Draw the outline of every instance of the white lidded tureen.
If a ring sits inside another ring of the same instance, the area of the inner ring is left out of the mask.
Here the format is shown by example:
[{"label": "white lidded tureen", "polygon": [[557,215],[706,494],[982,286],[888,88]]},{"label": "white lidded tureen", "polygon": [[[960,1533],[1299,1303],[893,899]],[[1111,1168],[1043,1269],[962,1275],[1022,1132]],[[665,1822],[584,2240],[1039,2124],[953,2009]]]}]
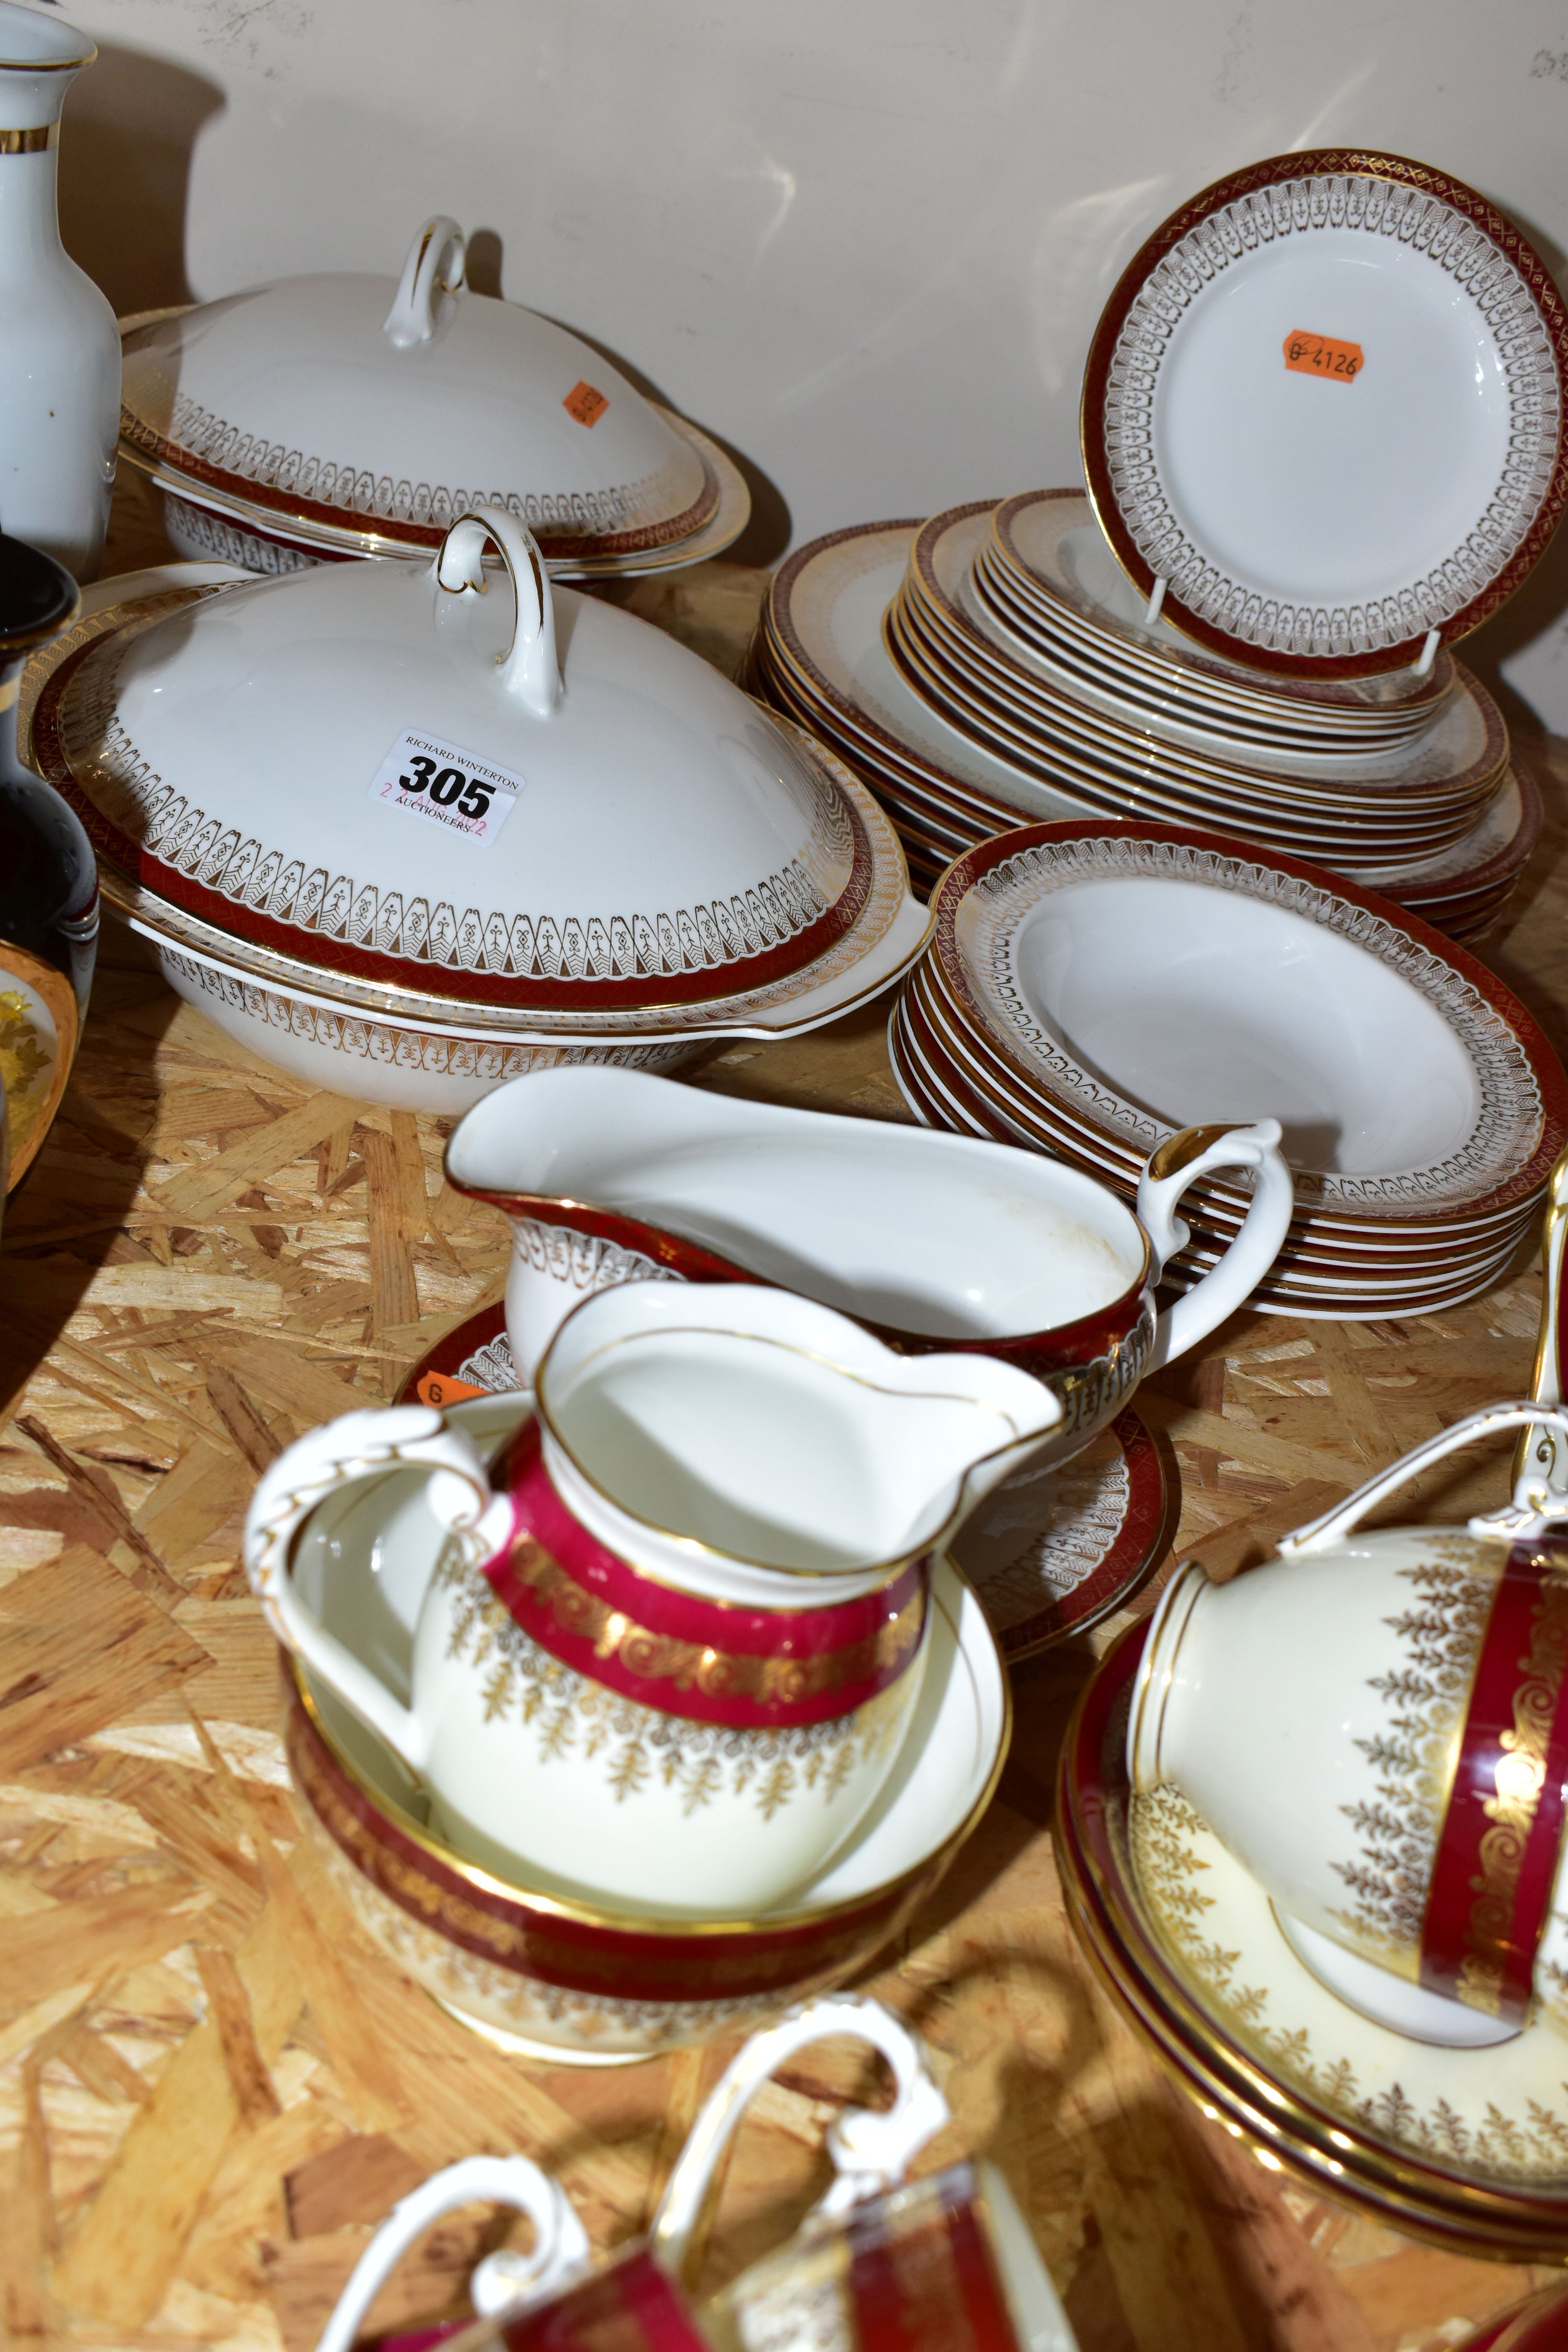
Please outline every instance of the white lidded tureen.
[{"label": "white lidded tureen", "polygon": [[[32,752],[89,824],[110,900],[155,942],[173,983],[263,1055],[316,1081],[419,1108],[460,1109],[501,1078],[559,1058],[620,1058],[668,1069],[710,1037],[811,1027],[887,985],[917,952],[926,931],[894,836],[869,795],[807,738],[780,724],[700,659],[645,622],[550,583],[532,535],[509,513],[487,507],[455,522],[436,560],[330,567],[216,589],[172,588],[94,614],[62,643],[33,710]],[[505,572],[485,569],[487,539],[501,549]]]},{"label": "white lidded tureen", "polygon": [[445,529],[472,503],[498,503],[533,530],[547,558],[564,571],[631,571],[707,556],[739,534],[750,507],[742,478],[710,440],[646,399],[599,352],[545,317],[465,288],[466,237],[455,220],[435,216],[416,236],[400,278],[340,271],[284,278],[212,302],[125,322],[121,426],[124,453],[163,489],[171,534],[186,555],[230,557],[255,571],[289,571],[331,556],[397,554],[438,545]]}]

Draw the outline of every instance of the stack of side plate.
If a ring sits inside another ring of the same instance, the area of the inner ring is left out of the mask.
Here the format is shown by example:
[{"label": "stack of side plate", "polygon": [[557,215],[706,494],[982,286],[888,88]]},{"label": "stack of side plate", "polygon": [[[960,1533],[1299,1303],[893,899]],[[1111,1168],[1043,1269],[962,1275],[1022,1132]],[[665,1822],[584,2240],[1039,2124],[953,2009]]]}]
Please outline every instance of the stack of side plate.
[{"label": "stack of side plate", "polygon": [[[1303,755],[1238,738],[1221,761],[1200,749],[1215,740],[1208,727],[1185,727],[1191,743],[1165,745],[1152,731],[1151,710],[1128,703],[1129,725],[1089,702],[1078,679],[1068,694],[1026,645],[1007,654],[1026,693],[1054,698],[1054,717],[984,688],[935,688],[926,640],[973,660],[977,681],[1002,647],[1003,626],[983,602],[984,568],[1001,531],[1032,551],[1037,543],[1009,512],[1046,516],[1053,547],[1070,538],[1079,567],[1101,589],[1088,547],[1115,571],[1088,502],[1079,492],[1048,492],[919,522],[876,523],[832,534],[795,552],[773,578],[751,654],[751,681],[761,694],[829,744],[889,809],[918,880],[931,885],[952,858],[1021,820],[1101,814],[1211,825],[1316,861],[1374,887],[1457,940],[1476,940],[1501,919],[1540,833],[1541,800],[1489,697],[1443,653],[1408,704],[1379,702],[1380,682],[1306,688],[1240,687],[1264,714],[1275,704],[1375,714],[1393,711],[1403,726],[1380,751],[1315,753],[1313,772],[1300,772]],[[1173,680],[1235,671],[1212,655],[1169,652],[1156,632],[1151,640]],[[1179,696],[1157,669],[1150,695],[1168,709]]]},{"label": "stack of side plate", "polygon": [[1060,784],[1105,813],[1225,827],[1269,846],[1367,875],[1448,853],[1485,815],[1505,780],[1510,743],[1500,713],[1477,682],[1453,663],[1454,683],[1416,735],[1379,751],[1237,741],[1219,720],[1173,699],[1162,714],[1142,709],[1103,689],[1072,687],[973,593],[974,558],[990,532],[994,507],[982,503],[933,516],[916,539],[904,581],[885,621],[889,652],[911,689],[981,748]]},{"label": "stack of side plate", "polygon": [[1382,2221],[1460,2252],[1489,2252],[1519,2263],[1559,2262],[1568,2236],[1568,2140],[1560,2037],[1542,2021],[1499,2047],[1458,2050],[1413,2041],[1350,2008],[1310,1972],[1283,1935],[1267,1896],[1172,1788],[1134,1795],[1124,1765],[1127,1714],[1145,1633],[1134,1627],[1111,1652],[1086,1692],[1063,1751],[1054,1831],[1068,1916],[1098,1972],[1131,2021],[1203,2108],[1324,2194],[1351,2200]]},{"label": "stack of side plate", "polygon": [[[1279,1117],[1299,1203],[1289,1236],[1255,1303],[1285,1315],[1371,1318],[1436,1311],[1490,1288],[1534,1228],[1548,1171],[1568,1124],[1568,1084],[1540,1027],[1486,968],[1403,910],[1323,871],[1225,836],[1094,821],[1020,827],[957,859],[935,894],[933,941],[904,989],[889,1031],[895,1073],[912,1108],[926,1123],[1035,1147],[1082,1168],[1132,1199],[1145,1158],[1183,1125]],[[1183,1201],[1190,1238],[1166,1272],[1190,1281],[1213,1264],[1237,1230],[1249,1197],[1237,1182],[1205,1178]]]},{"label": "stack of side plate", "polygon": [[974,559],[973,591],[977,602],[1090,702],[1100,693],[1140,710],[1152,726],[1182,714],[1186,724],[1279,753],[1386,752],[1419,734],[1453,690],[1453,662],[1442,649],[1422,677],[1406,671],[1365,677],[1278,680],[1195,645],[1158,616],[1150,624],[1146,607],[1114,558],[1087,498],[1075,489],[1026,492],[997,506]]}]

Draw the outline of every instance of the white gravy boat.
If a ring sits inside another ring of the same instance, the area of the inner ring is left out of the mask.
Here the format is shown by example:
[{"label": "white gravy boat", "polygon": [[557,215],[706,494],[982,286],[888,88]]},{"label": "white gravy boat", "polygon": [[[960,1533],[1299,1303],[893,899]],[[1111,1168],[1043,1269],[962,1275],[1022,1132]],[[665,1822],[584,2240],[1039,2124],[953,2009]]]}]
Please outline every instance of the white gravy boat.
[{"label": "white gravy boat", "polygon": [[[790,1109],[716,1096],[637,1072],[574,1067],[540,1073],[493,1091],[464,1117],[447,1150],[447,1175],[457,1191],[498,1204],[512,1221],[514,1246],[507,1294],[508,1333],[520,1380],[527,1387],[559,1321],[584,1294],[630,1280],[769,1281],[854,1316],[900,1352],[983,1352],[1019,1365],[1049,1386],[1063,1407],[1060,1427],[1039,1457],[1041,1466],[1080,1451],[1129,1401],[1142,1374],[1184,1353],[1241,1306],[1272,1263],[1289,1224],[1294,1194],[1276,1122],[1188,1129],[1166,1139],[1141,1177],[1136,1216],[1095,1180],[1036,1152],[915,1127]],[[1254,1194],[1240,1234],[1215,1266],[1168,1310],[1156,1314],[1152,1292],[1163,1262],[1189,1238],[1177,1213],[1180,1197],[1197,1178],[1222,1167],[1255,1171]]]}]

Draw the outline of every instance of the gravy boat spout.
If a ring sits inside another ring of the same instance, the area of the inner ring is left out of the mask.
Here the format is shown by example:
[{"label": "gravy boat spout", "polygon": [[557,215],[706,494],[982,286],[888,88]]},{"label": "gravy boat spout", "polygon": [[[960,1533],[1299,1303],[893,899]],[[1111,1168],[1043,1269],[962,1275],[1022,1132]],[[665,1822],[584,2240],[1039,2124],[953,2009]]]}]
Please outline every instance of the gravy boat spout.
[{"label": "gravy boat spout", "polygon": [[942,1548],[982,1496],[1027,1462],[1061,1420],[1061,1403],[1042,1382],[1011,1366],[975,1353],[904,1357],[835,1311],[781,1290],[749,1286],[636,1284],[598,1292],[565,1318],[538,1369],[537,1404],[549,1474],[574,1513],[613,1549],[634,1556],[653,1575],[690,1577],[696,1565],[714,1598],[754,1600],[784,1574],[843,1597],[882,1581],[896,1566]]}]

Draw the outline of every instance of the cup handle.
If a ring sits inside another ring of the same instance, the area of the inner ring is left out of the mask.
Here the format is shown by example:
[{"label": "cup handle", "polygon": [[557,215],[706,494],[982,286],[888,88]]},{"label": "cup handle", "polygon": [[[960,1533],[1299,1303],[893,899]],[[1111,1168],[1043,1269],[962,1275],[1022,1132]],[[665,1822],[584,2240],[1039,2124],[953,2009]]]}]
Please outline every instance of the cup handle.
[{"label": "cup handle", "polygon": [[[523,2294],[555,2290],[587,2263],[590,2250],[583,2224],[560,2185],[524,2157],[476,2156],[460,2160],[432,2176],[395,2205],[363,2252],[319,2339],[316,2352],[349,2352],[376,2294],[405,2253],[437,2220],[461,2205],[480,2200],[508,2205],[528,2215],[534,2226],[536,2242],[526,2255],[507,2251],[506,2268],[493,2272],[489,2288],[479,2283],[500,2257],[492,2255],[476,2270],[469,2291],[482,2317],[509,2306]],[[496,2295],[495,2283],[504,2282],[504,2291]]]},{"label": "cup handle", "polygon": [[1279,1148],[1281,1129],[1276,1118],[1247,1125],[1221,1123],[1190,1127],[1171,1136],[1152,1154],[1140,1175],[1136,1206],[1156,1257],[1156,1272],[1190,1240],[1190,1230],[1175,1213],[1183,1194],[1197,1179],[1214,1170],[1250,1166],[1258,1178],[1239,1234],[1215,1266],[1159,1318],[1146,1371],[1154,1371],[1187,1351],[1245,1302],[1271,1266],[1288,1233],[1294,1208],[1293,1180]]},{"label": "cup handle", "polygon": [[562,700],[563,687],[556,645],[552,593],[543,559],[533,535],[521,520],[500,505],[477,502],[452,521],[435,562],[438,588],[452,593],[487,591],[482,555],[487,540],[493,541],[502,556],[514,593],[515,615],[512,637],[497,660],[502,688],[538,719],[549,718]]},{"label": "cup handle", "polygon": [[[1531,1401],[1549,1406],[1562,1405],[1568,1382],[1568,1322],[1564,1317],[1563,1282],[1565,1243],[1568,1239],[1568,1152],[1564,1152],[1553,1168],[1549,1182],[1542,1241],[1543,1286],[1540,1326],[1531,1388]],[[1539,1423],[1521,1434],[1514,1455],[1514,1505],[1521,1509],[1544,1509],[1550,1502],[1568,1516],[1568,1446],[1548,1424]]]},{"label": "cup handle", "polygon": [[[1279,1539],[1275,1549],[1282,1560],[1331,1549],[1374,1507],[1402,1485],[1473,1440],[1510,1428],[1531,1425],[1554,1432],[1559,1447],[1568,1436],[1568,1410],[1531,1401],[1480,1407],[1405,1455],[1400,1461],[1376,1475],[1342,1503]],[[1477,1514],[1468,1523],[1468,1533],[1510,1541],[1531,1541],[1568,1517],[1568,1496],[1547,1496],[1544,1507],[1531,1499],[1521,1506],[1517,1498],[1494,1513]]]},{"label": "cup handle", "polygon": [[428,1497],[437,1518],[474,1560],[488,1558],[504,1538],[503,1517],[510,1507],[494,1494],[479,1454],[466,1433],[447,1426],[442,1413],[430,1407],[413,1406],[352,1412],[317,1430],[287,1449],[261,1475],[247,1515],[243,1549],[247,1578],[276,1637],[297,1654],[416,1771],[426,1763],[426,1738],[418,1720],[347,1647],[323,1627],[303,1601],[289,1571],[293,1539],[308,1515],[332,1491],[398,1467],[424,1467],[434,1473]]},{"label": "cup handle", "polygon": [[835,2120],[826,2141],[837,2175],[813,2214],[828,2220],[900,2181],[917,2152],[949,2121],[950,2110],[915,2036],[884,2006],[861,1996],[828,1995],[808,2001],[748,2040],[706,2101],[676,2162],[654,2218],[650,2233],[652,2248],[665,2268],[679,2276],[717,2166],[753,2095],[788,2057],[812,2042],[841,2035],[868,2042],[887,2058],[895,2075],[895,2100],[889,2111],[848,2107]]},{"label": "cup handle", "polygon": [[425,222],[409,248],[394,302],[382,329],[394,347],[406,350],[434,338],[441,293],[458,291],[464,284],[466,237],[459,225],[447,215],[436,215]]}]

